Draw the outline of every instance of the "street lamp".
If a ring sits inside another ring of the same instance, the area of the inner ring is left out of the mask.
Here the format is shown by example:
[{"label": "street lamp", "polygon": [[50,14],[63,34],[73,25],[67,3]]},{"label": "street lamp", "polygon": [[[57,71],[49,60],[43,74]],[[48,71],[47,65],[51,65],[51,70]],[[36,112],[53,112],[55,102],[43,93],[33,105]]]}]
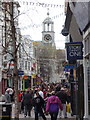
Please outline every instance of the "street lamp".
[{"label": "street lamp", "polygon": [[69,33],[69,32],[66,27],[64,27],[61,32],[63,36],[67,36]]}]

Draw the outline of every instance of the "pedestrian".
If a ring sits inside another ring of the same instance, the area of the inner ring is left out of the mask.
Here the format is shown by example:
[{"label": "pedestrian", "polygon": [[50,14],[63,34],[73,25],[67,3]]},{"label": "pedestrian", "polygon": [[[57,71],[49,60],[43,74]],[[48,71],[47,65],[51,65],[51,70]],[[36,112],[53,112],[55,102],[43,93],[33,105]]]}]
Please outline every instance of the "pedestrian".
[{"label": "pedestrian", "polygon": [[11,97],[9,93],[11,91],[7,90],[5,92],[6,103],[11,103]]},{"label": "pedestrian", "polygon": [[21,106],[22,96],[22,92],[23,91],[19,90],[18,96],[19,108],[19,113],[21,113]]},{"label": "pedestrian", "polygon": [[21,102],[21,113],[24,113],[24,97],[25,91],[22,91],[22,94],[21,99],[22,97]]},{"label": "pedestrian", "polygon": [[42,90],[42,87],[40,87],[38,88],[39,94],[42,98],[44,98],[44,94]]},{"label": "pedestrian", "polygon": [[26,90],[26,92],[23,97],[24,107],[25,109],[24,114],[25,118],[28,114],[28,117],[31,117],[31,113],[32,105],[32,99],[33,97],[31,93],[29,93],[29,90]]},{"label": "pedestrian", "polygon": [[38,120],[39,115],[44,119],[42,120],[46,120],[46,118],[43,111],[45,106],[45,101],[44,100],[40,95],[38,91],[36,92],[36,96],[33,100],[33,104],[35,113],[35,120]]},{"label": "pedestrian", "polygon": [[55,95],[55,91],[52,91],[51,95],[52,94],[50,97],[49,96],[46,104],[46,112],[49,112],[51,117],[51,120],[57,120],[57,116],[58,116],[59,109],[63,110],[63,107],[60,99]]},{"label": "pedestrian", "polygon": [[63,112],[64,119],[65,118],[67,118],[66,105],[66,103],[69,103],[67,93],[66,95],[65,88],[63,86],[60,91],[56,93],[56,96],[58,96],[62,103],[63,107],[63,111],[61,111],[60,112],[60,117],[62,117],[62,112]]}]

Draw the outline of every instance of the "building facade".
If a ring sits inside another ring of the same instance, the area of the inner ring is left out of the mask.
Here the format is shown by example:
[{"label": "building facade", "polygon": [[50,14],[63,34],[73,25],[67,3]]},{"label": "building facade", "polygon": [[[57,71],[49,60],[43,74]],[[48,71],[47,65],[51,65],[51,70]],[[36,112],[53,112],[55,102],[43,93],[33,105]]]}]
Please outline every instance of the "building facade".
[{"label": "building facade", "polygon": [[[88,120],[90,119],[90,88],[90,54],[90,47],[89,49],[90,43],[90,14],[89,16],[90,8],[90,2],[70,2],[66,3],[67,10],[66,15],[65,25],[63,30],[62,33],[64,35],[69,35],[69,42],[82,42],[83,44],[83,58],[82,60],[78,60],[76,61],[77,65],[76,72],[76,77],[78,85],[78,87],[77,91],[78,97],[76,102],[77,106],[80,105],[77,108],[77,113],[78,118]],[[67,34],[63,33],[66,32]],[[79,92],[82,91],[82,93]],[[75,79],[75,76],[74,77]]]},{"label": "building facade", "polygon": [[[13,22],[15,22],[15,33],[16,37],[15,35],[17,42],[17,46],[18,44],[20,32],[17,28],[18,24],[18,17],[19,13],[18,8],[20,7],[18,3],[19,2],[14,2],[13,5],[13,12],[12,9],[12,2],[1,2],[0,5],[1,12],[0,16],[1,15],[0,19],[1,19],[0,23],[2,22],[2,24],[0,24],[1,31],[0,34],[1,34],[1,38],[0,43],[1,41],[1,47],[0,47],[2,51],[1,54],[2,52],[1,58],[0,56],[1,60],[0,58],[2,68],[1,73],[2,75],[1,76],[2,92],[3,93],[6,87],[12,87],[13,85],[13,81],[12,76],[13,72],[12,67],[13,63],[12,65],[13,54],[12,56],[13,52],[13,45],[12,30],[12,14],[13,16]],[[18,35],[17,33],[18,31]]]}]

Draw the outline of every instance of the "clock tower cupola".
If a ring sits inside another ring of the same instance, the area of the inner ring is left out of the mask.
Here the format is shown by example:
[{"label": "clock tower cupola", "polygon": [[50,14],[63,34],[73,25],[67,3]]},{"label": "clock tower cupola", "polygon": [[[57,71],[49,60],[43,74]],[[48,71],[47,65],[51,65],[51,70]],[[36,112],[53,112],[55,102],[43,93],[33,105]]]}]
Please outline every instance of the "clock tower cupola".
[{"label": "clock tower cupola", "polygon": [[54,23],[50,17],[49,16],[49,12],[47,12],[47,18],[43,21],[43,25],[42,38],[42,42],[47,43],[52,43],[53,45],[54,41]]}]

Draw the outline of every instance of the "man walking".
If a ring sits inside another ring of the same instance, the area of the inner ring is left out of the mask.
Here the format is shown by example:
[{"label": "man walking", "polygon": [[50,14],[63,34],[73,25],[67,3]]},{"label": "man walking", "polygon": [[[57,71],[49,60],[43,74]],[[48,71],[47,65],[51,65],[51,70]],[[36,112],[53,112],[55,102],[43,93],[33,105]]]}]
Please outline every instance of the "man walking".
[{"label": "man walking", "polygon": [[26,90],[26,94],[25,92],[23,99],[25,109],[24,114],[25,118],[28,114],[28,117],[32,116],[31,115],[32,103],[32,94],[28,92],[30,91],[28,90]]},{"label": "man walking", "polygon": [[[56,97],[57,95],[61,101],[63,105],[63,111],[62,111],[65,119],[66,117],[67,119],[66,106],[66,101],[68,104],[69,100],[68,102],[68,97],[65,91],[65,88],[62,87],[60,91],[56,93]],[[61,110],[60,112],[60,118],[61,116]]]},{"label": "man walking", "polygon": [[46,118],[43,112],[45,106],[45,102],[43,98],[40,96],[38,92],[36,92],[36,96],[33,100],[33,104],[35,113],[35,120],[39,120],[38,119],[39,114],[43,119],[44,120],[46,120]]}]

